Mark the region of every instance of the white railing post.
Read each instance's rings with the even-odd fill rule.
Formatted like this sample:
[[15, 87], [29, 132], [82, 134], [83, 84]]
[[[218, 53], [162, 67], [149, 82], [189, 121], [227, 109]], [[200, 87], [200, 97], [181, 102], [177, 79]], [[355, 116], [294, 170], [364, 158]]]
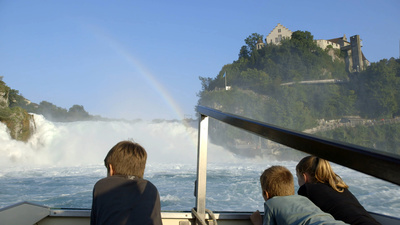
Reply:
[[199, 121], [198, 145], [197, 168], [197, 179], [195, 192], [196, 196], [196, 203], [197, 213], [200, 219], [204, 221], [205, 217], [206, 203], [206, 188], [207, 166], [207, 149], [208, 133], [208, 129], [209, 117], [202, 115]]

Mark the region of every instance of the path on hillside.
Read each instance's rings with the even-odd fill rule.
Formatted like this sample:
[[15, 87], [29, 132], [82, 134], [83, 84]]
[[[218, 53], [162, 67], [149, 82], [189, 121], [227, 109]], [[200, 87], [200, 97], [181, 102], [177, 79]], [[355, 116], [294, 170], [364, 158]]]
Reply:
[[[384, 119], [378, 120], [364, 119], [358, 118], [360, 119], [345, 119], [331, 120], [327, 121], [323, 119], [322, 119], [318, 121], [319, 125], [316, 127], [309, 129], [304, 130], [303, 132], [307, 133], [312, 134], [322, 131], [327, 131], [336, 129], [342, 127], [355, 127], [356, 125], [373, 126], [378, 126], [388, 124], [393, 124], [400, 123], [400, 117], [397, 117], [393, 119]], [[345, 122], [342, 121], [345, 120], [349, 120]]]
[[288, 86], [296, 84], [324, 84], [335, 83], [335, 84], [339, 83], [343, 83], [347, 82], [343, 80], [331, 79], [327, 79], [323, 80], [312, 80], [306, 81], [290, 82], [279, 84], [282, 86]]

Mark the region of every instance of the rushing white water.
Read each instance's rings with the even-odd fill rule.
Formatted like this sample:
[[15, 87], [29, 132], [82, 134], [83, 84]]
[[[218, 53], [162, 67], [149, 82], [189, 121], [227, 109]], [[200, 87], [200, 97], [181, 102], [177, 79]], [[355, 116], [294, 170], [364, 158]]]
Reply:
[[[148, 153], [148, 160], [144, 177], [154, 183], [159, 189], [161, 200], [162, 210], [173, 210], [188, 211], [195, 205], [194, 188], [194, 182], [196, 178], [197, 128], [177, 122], [163, 122], [159, 123], [141, 122], [101, 122], [97, 121], [66, 123], [54, 123], [47, 121], [41, 116], [35, 115], [37, 131], [28, 143], [19, 142], [11, 139], [4, 125], [0, 123], [0, 208], [23, 201], [27, 201], [51, 207], [82, 208], [91, 208], [91, 194], [94, 183], [106, 175], [106, 170], [103, 164], [103, 159], [111, 147], [121, 140], [132, 139], [144, 146]], [[263, 202], [259, 182], [259, 176], [264, 169], [272, 165], [284, 165], [293, 172], [297, 161], [277, 161], [266, 156], [259, 158], [248, 158], [238, 157], [222, 148], [209, 143], [207, 189], [207, 208], [216, 211], [246, 211], [263, 210], [262, 206]], [[396, 186], [340, 166], [333, 165], [335, 170], [348, 184], [351, 190], [367, 210], [397, 217], [400, 213], [400, 188]]]

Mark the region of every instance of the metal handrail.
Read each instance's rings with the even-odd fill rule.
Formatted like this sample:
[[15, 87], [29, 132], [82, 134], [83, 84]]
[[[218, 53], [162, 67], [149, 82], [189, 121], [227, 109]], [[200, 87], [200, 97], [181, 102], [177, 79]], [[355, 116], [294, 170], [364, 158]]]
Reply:
[[372, 149], [322, 138], [312, 135], [283, 128], [258, 121], [232, 114], [227, 113], [214, 109], [202, 106], [197, 106], [197, 112], [203, 117], [211, 117], [215, 119], [231, 125], [245, 130], [254, 134], [289, 147], [327, 160], [358, 171], [390, 182], [395, 184], [400, 185], [400, 156]]

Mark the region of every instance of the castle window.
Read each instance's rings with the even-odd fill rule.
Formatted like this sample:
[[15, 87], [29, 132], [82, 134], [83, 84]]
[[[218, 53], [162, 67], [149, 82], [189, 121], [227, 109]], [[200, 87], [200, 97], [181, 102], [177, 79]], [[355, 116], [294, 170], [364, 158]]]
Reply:
[[282, 39], [282, 35], [278, 35], [278, 40], [281, 41]]
[[278, 43], [279, 42], [277, 37], [276, 39], [275, 37], [275, 42]]
[[281, 29], [278, 29], [278, 33], [281, 33]]

